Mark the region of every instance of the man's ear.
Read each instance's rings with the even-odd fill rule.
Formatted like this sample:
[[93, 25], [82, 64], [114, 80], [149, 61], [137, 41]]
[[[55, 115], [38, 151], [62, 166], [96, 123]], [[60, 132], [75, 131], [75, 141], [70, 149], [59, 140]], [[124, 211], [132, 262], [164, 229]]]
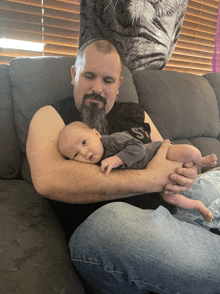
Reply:
[[71, 84], [74, 85], [76, 74], [76, 69], [74, 65], [71, 67], [71, 78], [72, 76]]
[[119, 89], [122, 83], [123, 79], [123, 77], [121, 76], [118, 83], [118, 89], [117, 96], [119, 93]]
[[101, 136], [101, 135], [96, 129], [92, 129], [92, 131], [93, 131], [95, 135], [97, 135], [100, 140]]

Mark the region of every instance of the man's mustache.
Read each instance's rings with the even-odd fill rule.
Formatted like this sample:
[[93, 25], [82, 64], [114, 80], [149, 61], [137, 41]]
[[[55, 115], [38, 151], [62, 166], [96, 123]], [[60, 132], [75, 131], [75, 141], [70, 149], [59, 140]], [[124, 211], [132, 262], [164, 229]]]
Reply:
[[107, 102], [106, 98], [101, 96], [101, 95], [96, 93], [93, 93], [89, 94], [85, 94], [83, 97], [83, 101], [84, 103], [86, 99], [91, 99], [97, 101], [103, 102], [104, 104], [104, 106]]

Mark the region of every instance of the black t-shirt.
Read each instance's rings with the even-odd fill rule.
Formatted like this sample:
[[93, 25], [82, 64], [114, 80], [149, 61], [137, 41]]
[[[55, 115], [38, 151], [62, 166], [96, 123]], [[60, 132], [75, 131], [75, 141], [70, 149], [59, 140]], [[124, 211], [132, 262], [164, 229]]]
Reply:
[[[148, 123], [144, 123], [145, 116], [144, 111], [139, 104], [135, 103], [128, 102], [126, 103], [122, 103], [116, 102], [111, 110], [107, 115], [108, 127], [109, 125], [108, 132], [110, 134], [116, 132], [124, 131], [128, 131], [132, 136], [142, 141], [142, 143], [147, 143], [151, 142], [150, 135], [150, 127]], [[68, 97], [51, 105], [57, 110], [66, 125], [74, 121], [82, 121], [81, 114], [76, 107], [74, 101], [74, 97]]]
[[[129, 203], [140, 208], [147, 209], [156, 209], [163, 202], [158, 192], [153, 194], [142, 195], [118, 200], [87, 204], [72, 204], [51, 200], [50, 201], [67, 233], [67, 237], [70, 238], [73, 232], [89, 215], [102, 206], [108, 203], [117, 201]], [[150, 128], [149, 124], [144, 123], [144, 112], [138, 104], [129, 102], [127, 103], [116, 103], [107, 115], [107, 117], [109, 128], [108, 130], [110, 134], [114, 132], [118, 132], [127, 130], [130, 134], [145, 143], [150, 142]], [[62, 118], [65, 124], [68, 124], [74, 121], [81, 121], [81, 115], [75, 105], [73, 97], [68, 97], [51, 105], [55, 108]]]

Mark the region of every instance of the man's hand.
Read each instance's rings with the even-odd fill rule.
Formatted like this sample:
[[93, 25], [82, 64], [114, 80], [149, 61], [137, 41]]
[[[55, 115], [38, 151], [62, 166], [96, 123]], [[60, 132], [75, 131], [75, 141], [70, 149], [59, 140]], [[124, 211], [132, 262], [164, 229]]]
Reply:
[[117, 168], [119, 166], [124, 164], [124, 162], [116, 155], [109, 157], [103, 160], [102, 159], [101, 166], [101, 171], [104, 172], [106, 171], [105, 175], [108, 176], [112, 169], [113, 168]]
[[150, 180], [151, 182], [152, 180], [155, 185], [155, 189], [151, 191], [154, 192], [162, 192], [164, 191], [164, 187], [168, 184], [174, 185], [175, 183], [170, 178], [171, 174], [176, 174], [177, 169], [181, 168], [182, 166], [182, 162], [172, 161], [171, 161], [166, 158], [167, 156], [168, 151], [171, 145], [169, 140], [165, 140], [153, 158], [148, 164], [146, 169], [145, 170], [149, 172], [151, 177], [150, 176]]
[[158, 183], [164, 183], [163, 187], [161, 187], [161, 191], [165, 195], [181, 193], [186, 191], [191, 188], [195, 181], [197, 177], [197, 170], [193, 163], [184, 163], [184, 164], [180, 162], [172, 161], [166, 159], [168, 150], [170, 146], [170, 140], [165, 140], [161, 146], [157, 153], [148, 165], [147, 168], [150, 168], [153, 173], [155, 173], [155, 167], [156, 169], [156, 173], [157, 177], [156, 178]]
[[175, 171], [177, 172], [170, 175], [170, 180], [175, 183], [173, 184], [167, 184], [163, 193], [165, 195], [169, 195], [169, 194], [185, 192], [186, 191], [192, 187], [194, 183], [197, 178], [197, 169], [195, 165], [191, 162], [187, 163], [184, 163], [182, 168], [179, 168]]

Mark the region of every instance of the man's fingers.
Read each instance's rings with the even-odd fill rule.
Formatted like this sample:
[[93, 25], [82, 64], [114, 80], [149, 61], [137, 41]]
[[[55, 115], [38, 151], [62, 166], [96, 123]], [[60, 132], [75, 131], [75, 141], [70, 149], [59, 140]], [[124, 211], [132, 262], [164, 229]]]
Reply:
[[194, 184], [194, 179], [186, 178], [182, 176], [180, 176], [173, 174], [175, 175], [171, 175], [170, 178], [174, 183], [175, 184], [172, 184], [170, 183], [165, 186], [165, 190], [170, 191], [168, 192], [178, 193], [187, 191], [191, 186], [192, 188], [193, 182]]
[[194, 179], [188, 178], [182, 177], [184, 176], [175, 175], [171, 175], [170, 178], [173, 182], [175, 182], [176, 185], [185, 186], [190, 187], [194, 181]]
[[168, 190], [164, 190], [161, 194], [161, 196], [169, 195], [173, 195], [175, 193], [173, 192]]
[[187, 162], [183, 164], [183, 167], [190, 168], [195, 164], [192, 162]]
[[194, 183], [194, 182], [197, 177], [197, 169], [195, 165], [189, 168], [178, 168], [176, 172], [170, 175], [170, 179], [174, 184], [171, 183], [166, 185], [164, 189], [168, 192], [167, 193], [173, 192], [171, 193], [179, 193], [187, 191], [190, 187], [191, 188]]
[[[188, 168], [180, 168], [176, 170], [178, 171], [176, 171], [178, 175], [188, 178], [195, 180], [197, 177], [197, 167], [194, 165], [190, 166], [190, 162], [189, 164], [188, 162], [189, 166]], [[186, 163], [185, 164], [186, 166]]]
[[179, 193], [185, 192], [190, 188], [187, 186], [182, 186], [176, 185], [169, 184], [165, 185], [164, 189], [165, 189], [163, 193], [164, 193], [164, 195], [174, 194]]

